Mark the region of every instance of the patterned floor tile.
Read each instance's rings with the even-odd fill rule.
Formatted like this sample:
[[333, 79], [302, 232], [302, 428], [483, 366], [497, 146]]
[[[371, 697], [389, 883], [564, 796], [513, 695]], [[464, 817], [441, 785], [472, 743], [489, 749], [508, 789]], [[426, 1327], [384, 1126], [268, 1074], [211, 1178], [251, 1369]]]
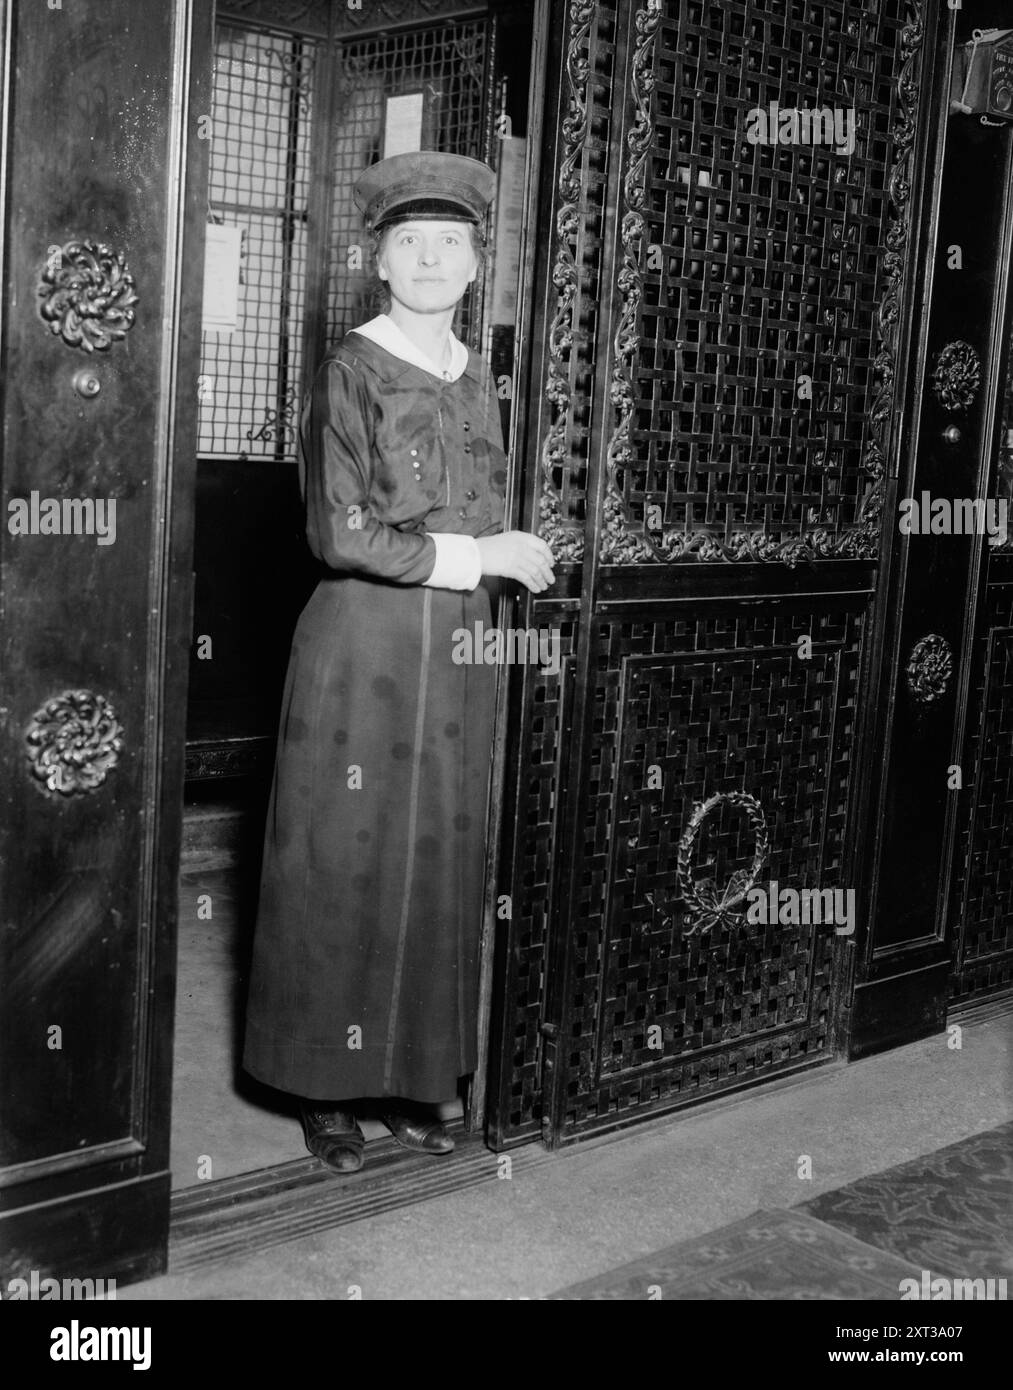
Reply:
[[1013, 1123], [1009, 1123], [815, 1198], [792, 1210], [805, 1212], [858, 1239], [934, 1273], [950, 1277], [1005, 1278], [1013, 1286]]
[[796, 1209], [783, 1212], [759, 1212], [708, 1235], [670, 1246], [597, 1277], [566, 1288], [551, 1296], [556, 1300], [760, 1300], [857, 1300], [898, 1301], [902, 1279], [918, 1275], [919, 1271], [893, 1255], [874, 1249]]

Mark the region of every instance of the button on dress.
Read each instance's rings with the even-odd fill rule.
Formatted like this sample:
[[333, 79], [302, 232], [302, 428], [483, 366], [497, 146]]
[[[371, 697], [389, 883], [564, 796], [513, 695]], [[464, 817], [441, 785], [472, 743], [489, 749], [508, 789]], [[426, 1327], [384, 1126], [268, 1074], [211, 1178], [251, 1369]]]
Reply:
[[266, 835], [247, 1015], [244, 1065], [258, 1080], [313, 1100], [395, 1096], [426, 1102], [447, 1100], [476, 1065], [479, 949], [484, 888], [485, 832], [496, 667], [454, 663], [455, 630], [491, 624], [489, 591], [424, 587], [435, 565], [434, 532], [482, 537], [502, 530], [506, 468], [498, 406], [489, 368], [471, 351], [463, 375], [449, 383], [354, 331], [323, 361], [301, 428], [300, 472], [309, 545], [326, 569], [296, 626], [286, 681]]

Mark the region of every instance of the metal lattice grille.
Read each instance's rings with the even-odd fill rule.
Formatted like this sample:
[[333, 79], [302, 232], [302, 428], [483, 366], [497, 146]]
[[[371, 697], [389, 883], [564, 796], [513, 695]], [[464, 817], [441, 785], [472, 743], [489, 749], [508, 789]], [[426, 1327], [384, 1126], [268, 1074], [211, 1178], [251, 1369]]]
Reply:
[[958, 999], [987, 994], [1013, 984], [1013, 836], [1009, 835], [1013, 819], [1013, 589], [1007, 586], [990, 591], [991, 608], [989, 626], [979, 657], [981, 676], [976, 701], [980, 721], [973, 740], [970, 764], [975, 770], [969, 817], [963, 832], [960, 860], [963, 875], [953, 898], [955, 906], [953, 995]]
[[[610, 447], [618, 524], [605, 538], [604, 557], [610, 560], [795, 558], [799, 553], [874, 555], [878, 532], [861, 511], [880, 466], [869, 434], [876, 401], [879, 310], [891, 264], [882, 252], [890, 210], [889, 177], [898, 112], [904, 1], [829, 0], [820, 4], [791, 0], [786, 6], [711, 1], [670, 7], [653, 32], [648, 21], [632, 77], [639, 118], [627, 141], [619, 283], [632, 334], [617, 334], [616, 419]], [[832, 137], [821, 116], [815, 143], [782, 143], [751, 143], [746, 134], [767, 134], [753, 111], [770, 116], [770, 106], [840, 114]], [[768, 127], [778, 141], [793, 134], [780, 118]], [[637, 543], [628, 549], [627, 524]]]
[[199, 414], [199, 451], [204, 455], [294, 458], [296, 400], [300, 382], [302, 321], [306, 273], [306, 229], [314, 42], [297, 36], [259, 32], [223, 25], [218, 29], [210, 156], [209, 208], [215, 220], [246, 229], [238, 328], [232, 333], [204, 333], [201, 371], [205, 379]]
[[[679, 844], [695, 807], [717, 794], [748, 792], [763, 812], [770, 848], [757, 883], [824, 889], [841, 886], [850, 749], [863, 619], [856, 611], [731, 614], [712, 605], [694, 619], [605, 621], [599, 625], [594, 737], [581, 852], [582, 886], [574, 910], [575, 992], [568, 1005], [568, 1126], [608, 1115], [612, 1111], [736, 1080], [821, 1051], [827, 1042], [833, 926], [746, 924], [744, 905], [734, 926], [720, 924], [694, 935], [678, 879]], [[722, 886], [751, 863], [757, 836], [739, 807], [728, 802], [709, 816], [692, 848], [692, 878]], [[798, 660], [798, 638], [812, 635], [812, 660]], [[661, 1048], [650, 1046], [649, 1026], [661, 1028]]]
[[[488, 20], [460, 22], [342, 43], [338, 59], [334, 157], [335, 189], [332, 223], [328, 317], [329, 342], [339, 341], [346, 332], [380, 311], [367, 294], [370, 277], [362, 220], [350, 193], [356, 177], [370, 164], [381, 158], [386, 98], [422, 90], [427, 101], [421, 148], [485, 159], [488, 154]], [[474, 290], [464, 299], [454, 328], [458, 335], [475, 345], [480, 316]], [[356, 246], [363, 250], [361, 267], [351, 251]]]
[[[572, 615], [580, 639], [542, 725], [557, 742], [549, 752], [526, 707], [518, 763], [552, 770], [517, 789], [513, 902], [529, 882], [553, 902], [550, 924], [526, 907], [510, 926], [506, 973], [526, 971], [523, 1003], [505, 1019], [515, 1050], [498, 1117], [505, 1142], [542, 1130], [558, 1138], [831, 1055], [845, 957], [832, 921], [749, 923], [739, 891], [765, 838], [759, 885], [847, 895], [832, 906], [850, 914], [868, 885], [851, 881], [851, 780], [867, 596], [822, 591], [828, 572], [816, 565], [791, 588], [744, 564], [736, 589], [718, 566], [699, 572], [692, 606], [656, 562], [876, 558], [885, 480], [896, 459], [896, 399], [905, 383], [898, 338], [905, 313], [925, 20], [923, 0], [635, 0], [630, 4], [564, 5], [559, 108], [546, 224], [551, 235], [540, 411], [530, 439], [540, 467], [533, 482], [540, 529], [560, 561], [580, 560], [585, 542], [599, 548]], [[845, 148], [747, 141], [746, 117], [775, 103], [836, 118]], [[562, 846], [559, 865], [544, 854], [550, 835]]]
[[572, 618], [560, 615], [552, 623], [552, 630], [559, 634], [560, 670], [552, 675], [537, 669], [530, 672], [523, 717], [528, 734], [524, 767], [523, 812], [514, 859], [518, 867], [512, 893], [511, 942], [506, 991], [512, 1024], [508, 1110], [511, 1132], [516, 1136], [539, 1131], [541, 1116], [541, 1066], [539, 1026], [542, 1022], [549, 936], [548, 916], [555, 892], [554, 876], [560, 871], [561, 828], [559, 818], [561, 805], [560, 758], [564, 743], [566, 718], [563, 694], [572, 688], [576, 625]]

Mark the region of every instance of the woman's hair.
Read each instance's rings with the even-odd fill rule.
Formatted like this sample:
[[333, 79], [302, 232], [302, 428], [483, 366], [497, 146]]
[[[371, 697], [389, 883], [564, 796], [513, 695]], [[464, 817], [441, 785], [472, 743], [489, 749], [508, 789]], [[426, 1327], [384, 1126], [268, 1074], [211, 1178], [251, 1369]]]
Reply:
[[[377, 258], [382, 249], [387, 234], [398, 226], [399, 222], [395, 220], [386, 224], [377, 231], [369, 230], [367, 251], [369, 276], [364, 289], [364, 306], [366, 311], [375, 315], [389, 312], [391, 301], [388, 283], [378, 276]], [[481, 227], [473, 223], [467, 223], [478, 265], [478, 279], [486, 272], [491, 260], [491, 253]], [[457, 220], [448, 216], [447, 221]]]

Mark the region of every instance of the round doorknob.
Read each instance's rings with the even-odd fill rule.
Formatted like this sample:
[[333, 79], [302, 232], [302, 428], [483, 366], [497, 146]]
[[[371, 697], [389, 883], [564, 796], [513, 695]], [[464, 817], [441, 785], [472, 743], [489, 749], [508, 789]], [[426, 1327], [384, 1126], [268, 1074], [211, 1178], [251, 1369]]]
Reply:
[[962, 437], [961, 429], [955, 425], [949, 425], [943, 432], [943, 438], [948, 444], [955, 445], [959, 443]]
[[73, 385], [78, 394], [87, 399], [97, 396], [101, 389], [101, 381], [93, 369], [89, 368], [82, 368], [73, 376]]

